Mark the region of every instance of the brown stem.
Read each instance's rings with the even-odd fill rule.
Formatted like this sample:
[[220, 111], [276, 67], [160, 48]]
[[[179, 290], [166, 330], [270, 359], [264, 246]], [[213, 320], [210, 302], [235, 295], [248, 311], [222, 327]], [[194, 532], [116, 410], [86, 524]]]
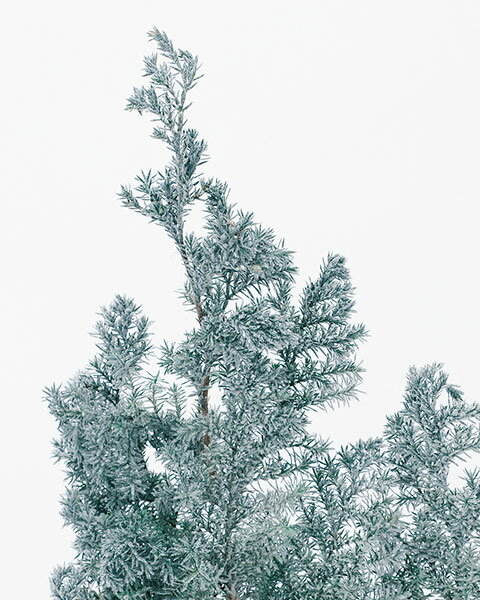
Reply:
[[225, 596], [226, 600], [240, 600], [238, 595], [237, 595], [235, 590], [233, 586], [231, 588], [227, 588], [226, 590], [226, 594]]
[[[200, 409], [201, 414], [204, 418], [208, 418], [209, 410], [209, 394], [210, 376], [209, 372], [203, 379], [202, 386]], [[205, 446], [209, 446], [211, 441], [211, 436], [207, 433], [201, 438]]]
[[[189, 177], [185, 172], [185, 160], [184, 156], [185, 146], [183, 139], [183, 130], [185, 123], [184, 114], [186, 107], [187, 88], [183, 87], [180, 97], [178, 101], [176, 121], [173, 128], [178, 140], [178, 147], [174, 149], [177, 161], [179, 188], [178, 190], [179, 196], [177, 203], [177, 233], [175, 241], [185, 267], [187, 277], [190, 283], [191, 288], [198, 321], [201, 327], [204, 314], [199, 295], [196, 293], [194, 281], [195, 280], [190, 261], [184, 242], [184, 217], [185, 197], [189, 195], [192, 179], [191, 174]], [[200, 411], [202, 416], [207, 418], [209, 413], [209, 396], [210, 374], [208, 370], [202, 381], [200, 404]], [[201, 439], [206, 447], [210, 444], [211, 439], [207, 432]], [[178, 70], [181, 71], [181, 66], [176, 52], [173, 60]]]
[[[181, 231], [177, 242], [177, 246], [184, 264], [187, 277], [189, 279], [192, 290], [192, 298], [195, 308], [198, 322], [201, 327], [205, 314], [200, 299], [195, 292], [194, 283], [194, 279], [188, 255], [183, 242], [183, 232]], [[200, 406], [199, 407], [201, 415], [207, 420], [209, 413], [209, 397], [210, 375], [208, 369], [203, 378], [201, 386]], [[208, 447], [211, 442], [211, 436], [207, 433], [202, 436], [203, 445]]]
[[200, 325], [201, 325], [205, 314], [203, 310], [203, 308], [199, 300], [197, 300], [199, 299], [195, 300], [195, 307], [197, 315], [197, 319]]
[[[208, 370], [202, 381], [200, 404], [200, 412], [203, 417], [207, 420], [209, 413], [209, 396], [210, 378], [210, 374]], [[197, 316], [197, 320], [201, 326], [204, 316], [203, 308], [199, 300], [197, 298], [195, 301], [195, 305]], [[202, 437], [202, 441], [205, 446], [209, 446], [211, 442], [211, 436], [207, 433]]]

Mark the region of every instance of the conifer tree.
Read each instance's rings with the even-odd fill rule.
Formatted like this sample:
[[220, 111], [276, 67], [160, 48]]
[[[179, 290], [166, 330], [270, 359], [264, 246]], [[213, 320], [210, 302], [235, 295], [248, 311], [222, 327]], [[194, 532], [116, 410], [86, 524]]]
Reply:
[[[363, 326], [351, 322], [354, 306], [352, 284], [343, 258], [332, 254], [322, 263], [318, 277], [306, 285], [298, 300], [291, 291], [296, 271], [290, 253], [271, 231], [255, 223], [254, 217], [230, 204], [227, 184], [201, 174], [207, 147], [196, 130], [186, 127], [189, 95], [199, 78], [197, 57], [176, 48], [165, 34], [155, 29], [149, 34], [158, 51], [144, 60], [146, 86], [134, 90], [126, 108], [151, 115], [154, 122], [153, 137], [167, 145], [172, 158], [164, 170], [141, 172], [134, 187], [123, 186], [120, 195], [123, 205], [148, 218], [171, 238], [186, 276], [182, 298], [195, 317], [195, 324], [179, 343], [152, 348], [149, 323], [133, 300], [119, 296], [102, 313], [95, 330], [98, 352], [87, 367], [64, 386], [51, 386], [45, 395], [59, 428], [54, 455], [66, 465], [67, 489], [62, 501], [62, 515], [75, 533], [76, 560], [55, 569], [50, 580], [56, 600], [181, 599], [234, 600], [480, 598], [479, 543], [480, 486], [477, 473], [470, 473], [462, 490], [449, 488], [448, 467], [469, 450], [479, 450], [478, 406], [467, 405], [437, 365], [410, 374], [404, 409], [388, 421], [385, 439], [360, 441], [333, 453], [319, 437], [308, 432], [310, 411], [349, 401], [355, 394], [361, 375], [354, 353], [364, 334]], [[196, 202], [204, 207], [205, 232], [187, 231], [187, 215]], [[151, 470], [145, 454], [152, 447], [160, 469]], [[438, 395], [445, 390], [448, 404], [437, 407]]]

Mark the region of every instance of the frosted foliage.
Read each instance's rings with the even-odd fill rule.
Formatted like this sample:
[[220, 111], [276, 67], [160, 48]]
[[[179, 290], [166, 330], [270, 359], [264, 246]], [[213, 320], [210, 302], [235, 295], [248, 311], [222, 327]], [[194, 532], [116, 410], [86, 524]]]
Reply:
[[[162, 171], [140, 173], [134, 186], [121, 188], [121, 202], [167, 232], [177, 251], [186, 276], [181, 298], [196, 317], [196, 324], [179, 343], [152, 348], [149, 323], [133, 300], [118, 295], [102, 313], [95, 330], [98, 352], [89, 365], [67, 384], [46, 389], [46, 399], [59, 427], [54, 453], [67, 469], [67, 489], [61, 501], [62, 516], [75, 533], [76, 556], [72, 564], [57, 567], [51, 577], [52, 596], [58, 600], [111, 600], [124, 599], [327, 600], [480, 599], [479, 542], [480, 483], [477, 472], [467, 472], [460, 486], [449, 485], [450, 472], [467, 453], [479, 450], [479, 406], [466, 403], [438, 365], [410, 371], [403, 409], [388, 420], [384, 438], [357, 442], [335, 452], [308, 430], [310, 410], [331, 408], [354, 397], [361, 373], [354, 355], [365, 328], [351, 321], [354, 308], [353, 289], [343, 257], [328, 255], [314, 281], [308, 281], [298, 299], [291, 294], [296, 272], [291, 254], [275, 236], [228, 200], [228, 186], [201, 173], [207, 146], [196, 131], [186, 126], [189, 93], [199, 80], [197, 57], [175, 48], [166, 35], [155, 29], [149, 34], [158, 51], [145, 59], [146, 86], [135, 89], [126, 107], [153, 117], [153, 135], [168, 147], [172, 158]], [[186, 218], [193, 205], [202, 207], [205, 225], [201, 236], [186, 230]]]

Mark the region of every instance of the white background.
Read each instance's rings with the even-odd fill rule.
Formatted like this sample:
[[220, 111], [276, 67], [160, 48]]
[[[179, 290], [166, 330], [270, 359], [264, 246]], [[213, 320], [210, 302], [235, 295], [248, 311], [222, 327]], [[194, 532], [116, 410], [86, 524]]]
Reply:
[[231, 199], [276, 231], [296, 253], [300, 283], [316, 275], [320, 261], [330, 250], [346, 254], [357, 291], [358, 318], [366, 323], [371, 335], [359, 353], [366, 369], [362, 395], [357, 404], [315, 417], [316, 429], [337, 444], [381, 433], [385, 416], [400, 408], [407, 367], [434, 361], [444, 362], [453, 382], [461, 384], [470, 399], [477, 400], [479, 317], [478, 242], [480, 130], [480, 4], [476, 0], [330, 1], [98, 1], [11, 2], [4, 8], [1, 27], [1, 279], [1, 369], [2, 411], [0, 422], [2, 595], [9, 599], [48, 599], [48, 575], [55, 564], [71, 559], [71, 532], [63, 527], [57, 511], [63, 486], [61, 467], [50, 458], [55, 425], [40, 397], [42, 386], [67, 379], [88, 362], [95, 349], [90, 335], [98, 309], [118, 292], [130, 294], [155, 322], [156, 339], [175, 339], [195, 323], [176, 298], [182, 279], [181, 266], [165, 233], [120, 206], [115, 194], [142, 169], [161, 167], [166, 157], [160, 143], [148, 138], [149, 120], [124, 111], [125, 99], [141, 80], [142, 56], [154, 50], [145, 33], [154, 25], [166, 30], [177, 45], [200, 55], [205, 75], [195, 91], [191, 122], [208, 141], [212, 158], [206, 172], [231, 183]]

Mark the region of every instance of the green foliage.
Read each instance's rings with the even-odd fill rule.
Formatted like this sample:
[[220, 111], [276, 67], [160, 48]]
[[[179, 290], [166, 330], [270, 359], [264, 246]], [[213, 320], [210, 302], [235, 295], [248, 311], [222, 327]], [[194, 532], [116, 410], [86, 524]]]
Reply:
[[336, 455], [323, 457], [311, 472], [309, 492], [301, 502], [301, 526], [297, 551], [297, 559], [305, 573], [303, 582], [298, 583], [303, 598], [350, 599], [383, 598], [404, 598], [394, 580], [398, 567], [405, 560], [402, 536], [404, 524], [391, 492], [392, 479], [381, 440], [369, 440], [341, 449]]
[[[65, 386], [48, 388], [46, 398], [60, 429], [54, 455], [66, 465], [67, 490], [62, 500], [62, 516], [75, 532], [76, 560], [52, 573], [52, 594], [57, 600], [186, 599], [258, 600], [480, 598], [480, 578], [478, 554], [479, 479], [476, 472], [469, 474], [462, 490], [449, 487], [448, 468], [469, 450], [479, 450], [478, 407], [467, 405], [437, 366], [411, 372], [403, 410], [388, 421], [385, 439], [359, 442], [335, 452], [308, 430], [310, 411], [346, 402], [355, 395], [361, 372], [354, 355], [359, 342], [365, 335], [363, 326], [350, 323], [354, 309], [353, 290], [343, 257], [328, 255], [317, 278], [306, 285], [297, 302], [292, 292], [295, 271], [291, 254], [274, 235], [228, 201], [228, 186], [214, 179], [205, 179], [199, 170], [206, 160], [206, 144], [195, 130], [186, 127], [188, 95], [199, 79], [197, 57], [174, 47], [166, 35], [155, 29], [149, 34], [159, 51], [144, 60], [149, 85], [135, 89], [126, 108], [153, 116], [153, 137], [165, 143], [172, 155], [164, 171], [140, 173], [133, 188], [124, 185], [120, 194], [123, 204], [163, 228], [174, 243], [185, 272], [183, 300], [196, 317], [196, 326], [177, 344], [154, 349], [150, 343], [149, 323], [132, 300], [119, 296], [102, 313], [96, 331], [98, 353], [87, 367]], [[205, 218], [204, 235], [186, 231], [186, 216], [195, 202], [202, 205]], [[146, 454], [154, 451], [157, 467], [152, 469]], [[446, 404], [437, 404], [440, 393], [447, 392]]]
[[447, 376], [437, 364], [421, 369], [410, 369], [403, 410], [387, 420], [386, 438], [389, 446], [389, 455], [398, 488], [398, 498], [410, 523], [404, 534], [408, 562], [400, 575], [405, 587], [418, 595], [419, 588], [427, 589], [441, 598], [452, 599], [480, 598], [480, 545], [479, 541], [480, 523], [480, 484], [477, 471], [465, 473], [465, 484], [458, 489], [450, 483], [452, 467], [467, 457], [467, 453], [480, 450], [480, 405], [466, 403], [458, 388], [449, 384]]

